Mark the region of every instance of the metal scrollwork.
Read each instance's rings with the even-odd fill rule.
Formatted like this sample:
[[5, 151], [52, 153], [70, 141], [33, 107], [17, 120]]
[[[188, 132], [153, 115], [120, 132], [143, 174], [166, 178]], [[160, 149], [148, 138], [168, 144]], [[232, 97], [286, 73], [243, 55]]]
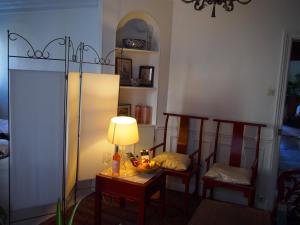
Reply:
[[8, 37], [10, 41], [17, 41], [19, 38], [25, 41], [25, 43], [29, 46], [29, 50], [27, 52], [27, 56], [31, 58], [33, 58], [35, 54], [35, 51], [33, 47], [29, 41], [27, 39], [20, 35], [16, 33], [9, 33]]
[[215, 9], [216, 5], [223, 5], [223, 7], [227, 12], [233, 11], [234, 7], [234, 3], [235, 1], [241, 4], [245, 5], [251, 2], [253, 0], [181, 0], [185, 3], [194, 3], [194, 9], [198, 11], [202, 10], [203, 9], [207, 6], [209, 5], [213, 5], [212, 16], [213, 17], [215, 17]]
[[50, 52], [47, 50], [52, 44], [57, 42], [60, 45], [65, 46], [66, 42], [66, 38], [58, 38], [54, 39], [46, 44], [43, 50], [35, 49], [31, 43], [25, 38], [21, 35], [16, 33], [10, 33], [9, 31], [8, 36], [9, 40], [12, 41], [16, 41], [19, 39], [23, 40], [27, 45], [29, 49], [26, 52], [26, 56], [19, 56], [22, 57], [36, 59], [49, 59], [50, 57]]
[[[9, 57], [21, 58], [53, 60], [66, 61], [66, 59], [71, 62], [78, 63], [94, 64], [98, 65], [115, 66], [111, 64], [110, 57], [114, 50], [110, 51], [104, 58], [100, 57], [99, 53], [90, 45], [85, 45], [82, 41], [75, 49], [75, 45], [69, 37], [61, 38], [56, 38], [47, 43], [42, 50], [33, 48], [33, 46], [26, 38], [19, 34], [10, 32], [8, 30], [8, 40], [11, 41], [23, 40], [26, 44], [25, 47], [27, 46], [26, 54], [22, 56], [23, 55], [9, 55]], [[58, 46], [64, 46], [65, 54], [67, 51], [68, 56], [64, 55], [64, 57], [60, 58], [51, 58], [50, 47], [54, 45], [54, 44], [58, 44]], [[91, 52], [95, 55], [94, 62], [83, 61], [83, 52]], [[81, 55], [79, 55], [82, 54], [82, 58]]]
[[83, 51], [88, 52], [90, 50], [94, 53], [96, 57], [94, 58], [94, 62], [86, 62], [84, 63], [95, 64], [104, 65], [113, 66], [110, 61], [109, 57], [112, 53], [113, 51], [114, 53], [114, 50], [110, 51], [104, 58], [100, 57], [100, 56], [97, 51], [93, 47], [89, 45], [83, 44]]
[[53, 40], [48, 43], [41, 52], [40, 58], [42, 57], [44, 59], [48, 59], [50, 56], [49, 50], [48, 52], [47, 49], [51, 44], [56, 42], [60, 45], [65, 46], [66, 42], [66, 38], [57, 38]]

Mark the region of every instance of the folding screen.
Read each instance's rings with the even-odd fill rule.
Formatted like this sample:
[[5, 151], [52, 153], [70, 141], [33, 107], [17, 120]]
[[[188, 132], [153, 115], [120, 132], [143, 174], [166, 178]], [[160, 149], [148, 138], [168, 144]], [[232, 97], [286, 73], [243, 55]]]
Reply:
[[79, 165], [79, 180], [94, 179], [96, 174], [102, 169], [102, 159], [104, 151], [113, 153], [114, 146], [107, 141], [106, 137], [109, 124], [111, 118], [117, 115], [117, 111], [119, 90], [119, 76], [116, 75], [102, 74], [83, 73], [82, 103], [81, 135]]
[[63, 158], [64, 120], [64, 73], [58, 72], [15, 70], [10, 70], [10, 93], [11, 145], [11, 202], [12, 211], [15, 211], [55, 203], [61, 195], [62, 182], [61, 175], [63, 170], [62, 163]]
[[[58, 72], [10, 70], [10, 77], [11, 146], [11, 196], [13, 220], [17, 220], [26, 217], [39, 215], [53, 209], [57, 199], [61, 198], [62, 190], [64, 131], [64, 73]], [[111, 118], [117, 114], [119, 87], [119, 76], [98, 74], [84, 73], [82, 83], [81, 132], [79, 162], [79, 180], [93, 179], [101, 168], [103, 152], [113, 152], [114, 146], [106, 140], [107, 129]], [[80, 85], [79, 73], [69, 73], [68, 90], [66, 150], [66, 183], [65, 192], [67, 199], [71, 199], [76, 181], [79, 117]]]

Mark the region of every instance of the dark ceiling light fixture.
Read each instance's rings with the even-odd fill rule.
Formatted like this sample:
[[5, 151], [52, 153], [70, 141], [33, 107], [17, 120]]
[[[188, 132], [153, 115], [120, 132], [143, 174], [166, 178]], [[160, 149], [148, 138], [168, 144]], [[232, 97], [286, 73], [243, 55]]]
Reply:
[[251, 2], [253, 0], [182, 0], [183, 2], [188, 3], [194, 3], [194, 9], [198, 11], [202, 10], [203, 9], [207, 6], [209, 5], [213, 5], [212, 15], [210, 16], [215, 17], [215, 9], [216, 5], [223, 5], [223, 7], [227, 12], [233, 11], [234, 7], [234, 2], [237, 2], [241, 4], [245, 5]]

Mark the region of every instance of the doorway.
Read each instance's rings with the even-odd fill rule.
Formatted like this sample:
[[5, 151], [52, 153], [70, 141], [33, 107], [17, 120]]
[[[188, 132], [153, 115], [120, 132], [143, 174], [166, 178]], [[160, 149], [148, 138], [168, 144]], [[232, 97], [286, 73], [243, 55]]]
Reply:
[[279, 157], [279, 172], [300, 167], [300, 39], [296, 39], [291, 41], [291, 48], [288, 65], [287, 80], [285, 96], [285, 100], [283, 118], [281, 130], [280, 150]]

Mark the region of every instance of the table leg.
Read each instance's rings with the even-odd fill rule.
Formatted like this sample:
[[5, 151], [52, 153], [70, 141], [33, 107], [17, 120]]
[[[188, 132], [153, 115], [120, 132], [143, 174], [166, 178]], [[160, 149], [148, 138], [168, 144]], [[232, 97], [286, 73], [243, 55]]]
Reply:
[[95, 209], [94, 213], [95, 219], [95, 225], [101, 225], [101, 219], [102, 197], [102, 193], [99, 191], [97, 191], [97, 187], [96, 186], [95, 199]]
[[160, 189], [160, 216], [163, 220], [165, 213], [165, 184], [166, 186], [165, 182], [166, 184], [165, 176], [161, 179], [163, 179]]
[[142, 199], [139, 204], [139, 212], [138, 221], [138, 225], [144, 225], [145, 219], [145, 199]]

